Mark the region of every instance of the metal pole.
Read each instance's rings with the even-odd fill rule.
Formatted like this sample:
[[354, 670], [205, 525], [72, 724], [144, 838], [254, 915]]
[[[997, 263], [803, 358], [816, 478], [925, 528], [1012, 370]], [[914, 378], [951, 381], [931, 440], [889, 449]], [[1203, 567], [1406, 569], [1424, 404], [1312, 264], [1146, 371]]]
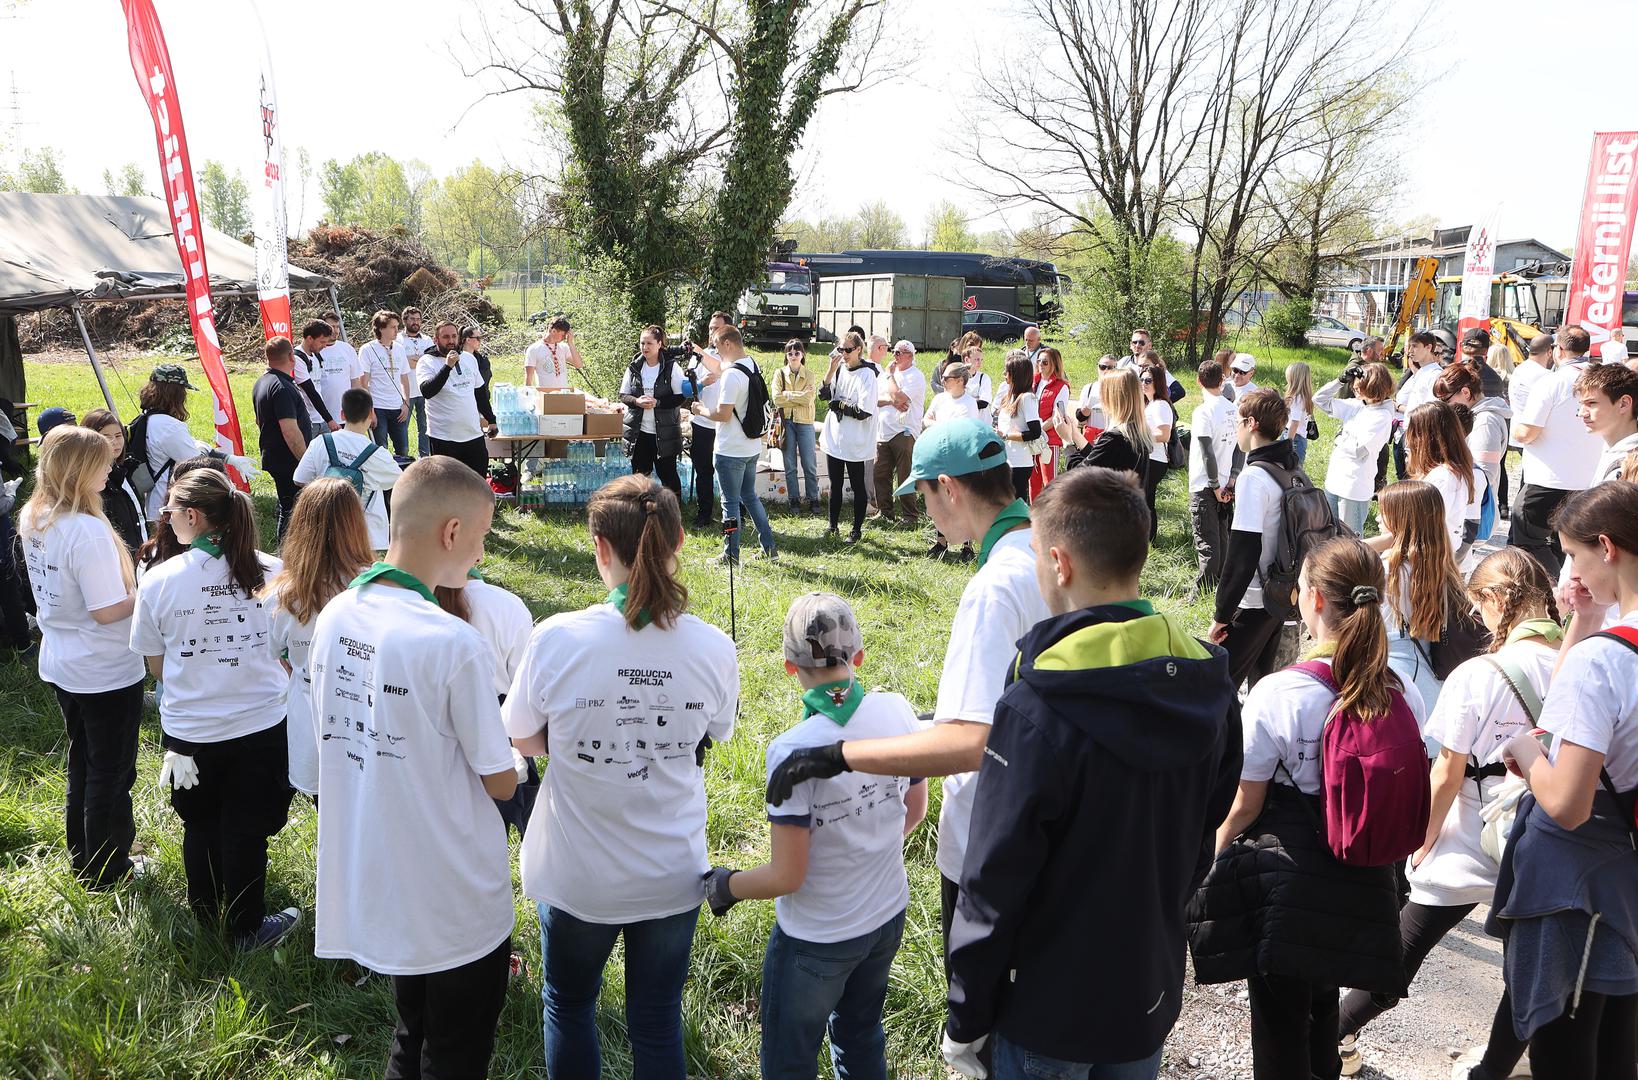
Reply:
[[89, 359], [109, 410], [118, 416], [119, 411], [114, 402], [99, 360], [96, 354], [84, 322], [80, 306], [76, 303], [71, 307]]
[[328, 290], [332, 305], [332, 309], [336, 312], [342, 341], [346, 343], [348, 339], [342, 315], [341, 305], [339, 303], [337, 288], [333, 285]]

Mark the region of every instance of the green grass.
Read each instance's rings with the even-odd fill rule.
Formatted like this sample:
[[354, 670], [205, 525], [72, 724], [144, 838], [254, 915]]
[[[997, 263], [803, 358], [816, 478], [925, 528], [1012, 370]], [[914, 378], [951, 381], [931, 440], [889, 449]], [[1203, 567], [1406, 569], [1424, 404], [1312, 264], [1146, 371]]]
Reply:
[[[362, 1077], [379, 1075], [394, 1021], [389, 988], [379, 977], [355, 988], [352, 966], [311, 956], [316, 816], [302, 801], [272, 847], [269, 902], [302, 907], [306, 924], [290, 944], [271, 954], [242, 956], [196, 925], [186, 909], [178, 821], [155, 785], [161, 755], [157, 717], [144, 723], [136, 795], [139, 843], [157, 857], [158, 872], [149, 882], [105, 894], [88, 894], [74, 883], [62, 845], [63, 729], [53, 698], [27, 668], [0, 661], [0, 1077]], [[796, 717], [797, 694], [780, 661], [780, 630], [788, 600], [805, 590], [828, 589], [851, 599], [866, 637], [866, 681], [904, 693], [918, 710], [932, 709], [951, 617], [969, 570], [920, 558], [927, 538], [905, 530], [868, 528], [864, 543], [849, 549], [826, 542], [822, 520], [778, 513], [772, 517], [783, 555], [777, 564], [751, 563], [735, 577], [742, 694], [738, 731], [708, 759], [709, 843], [713, 861], [746, 867], [766, 855], [767, 829], [762, 801], [764, 746]], [[722, 920], [701, 918], [684, 1007], [690, 1074], [705, 1077], [755, 1077], [760, 966], [773, 905], [746, 902]], [[906, 843], [912, 899], [887, 1004], [889, 1051], [901, 1077], [943, 1076], [936, 1049], [944, 1011], [935, 848], [937, 784], [928, 820]], [[502, 511], [489, 543], [485, 576], [521, 595], [537, 618], [602, 599], [580, 516], [570, 513], [542, 516]], [[1210, 619], [1210, 598], [1187, 601], [1195, 572], [1183, 478], [1175, 475], [1163, 487], [1161, 543], [1143, 574], [1146, 595], [1202, 633]], [[527, 957], [531, 978], [514, 983], [507, 996], [493, 1067], [494, 1076], [541, 1076], [538, 925], [520, 893], [515, 945]], [[95, 381], [83, 364], [28, 364], [29, 399], [82, 411], [101, 402]], [[688, 540], [683, 567], [694, 613], [726, 630], [730, 622], [724, 573], [701, 565], [716, 550], [713, 537]], [[630, 1076], [618, 964], [611, 966], [600, 1015], [609, 1076]], [[1320, 379], [1331, 377], [1346, 357], [1338, 349], [1260, 355], [1259, 381], [1268, 386], [1291, 359], [1308, 359]], [[123, 412], [145, 375], [152, 358], [119, 366], [112, 383]], [[247, 405], [255, 371], [241, 371], [232, 378], [249, 444], [256, 443]], [[1326, 436], [1310, 448], [1309, 470], [1320, 477], [1334, 423], [1322, 417]], [[265, 529], [270, 523], [271, 487], [264, 478], [254, 485]], [[1068, 356], [1077, 387], [1093, 371], [1094, 356]], [[522, 374], [516, 357], [497, 360], [498, 379]], [[208, 438], [208, 410], [202, 398], [192, 428]], [[1198, 392], [1180, 409], [1186, 419]]]

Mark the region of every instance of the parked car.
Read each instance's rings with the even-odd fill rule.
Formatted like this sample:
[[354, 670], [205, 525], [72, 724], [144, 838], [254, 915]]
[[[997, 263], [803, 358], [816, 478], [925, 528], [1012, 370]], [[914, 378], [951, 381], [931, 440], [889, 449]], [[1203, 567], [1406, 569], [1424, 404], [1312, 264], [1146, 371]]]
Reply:
[[1357, 341], [1363, 341], [1366, 336], [1363, 331], [1351, 328], [1339, 320], [1328, 316], [1316, 315], [1304, 337], [1310, 345], [1349, 348]]
[[978, 333], [981, 338], [991, 341], [1009, 341], [1021, 338], [1025, 329], [1037, 324], [1008, 313], [994, 310], [979, 309], [964, 311], [962, 318], [962, 332], [972, 331]]

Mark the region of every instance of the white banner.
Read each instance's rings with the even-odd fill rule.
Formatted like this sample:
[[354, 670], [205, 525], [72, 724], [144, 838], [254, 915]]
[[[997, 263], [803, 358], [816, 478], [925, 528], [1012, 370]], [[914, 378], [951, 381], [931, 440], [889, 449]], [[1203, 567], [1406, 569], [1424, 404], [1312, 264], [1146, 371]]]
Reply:
[[282, 124], [278, 109], [271, 60], [264, 27], [254, 0], [248, 0], [261, 33], [262, 59], [259, 83], [259, 113], [261, 142], [264, 162], [259, 193], [255, 199], [254, 228], [259, 305], [266, 337], [292, 337], [288, 276], [287, 225], [283, 179]]
[[1497, 226], [1500, 210], [1499, 204], [1489, 215], [1474, 224], [1469, 236], [1463, 266], [1461, 305], [1457, 331], [1458, 342], [1467, 330], [1474, 327], [1489, 329], [1491, 290], [1494, 275], [1497, 240]]

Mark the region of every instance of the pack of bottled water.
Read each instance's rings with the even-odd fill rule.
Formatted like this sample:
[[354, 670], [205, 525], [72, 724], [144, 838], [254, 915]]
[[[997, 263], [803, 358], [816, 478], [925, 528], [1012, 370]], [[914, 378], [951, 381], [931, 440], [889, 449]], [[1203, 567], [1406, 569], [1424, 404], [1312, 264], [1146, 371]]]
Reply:
[[509, 383], [495, 383], [491, 389], [491, 403], [496, 415], [496, 421], [500, 434], [512, 436], [521, 435], [532, 435], [537, 433], [536, 419], [532, 407], [532, 393], [526, 388], [521, 388]]

